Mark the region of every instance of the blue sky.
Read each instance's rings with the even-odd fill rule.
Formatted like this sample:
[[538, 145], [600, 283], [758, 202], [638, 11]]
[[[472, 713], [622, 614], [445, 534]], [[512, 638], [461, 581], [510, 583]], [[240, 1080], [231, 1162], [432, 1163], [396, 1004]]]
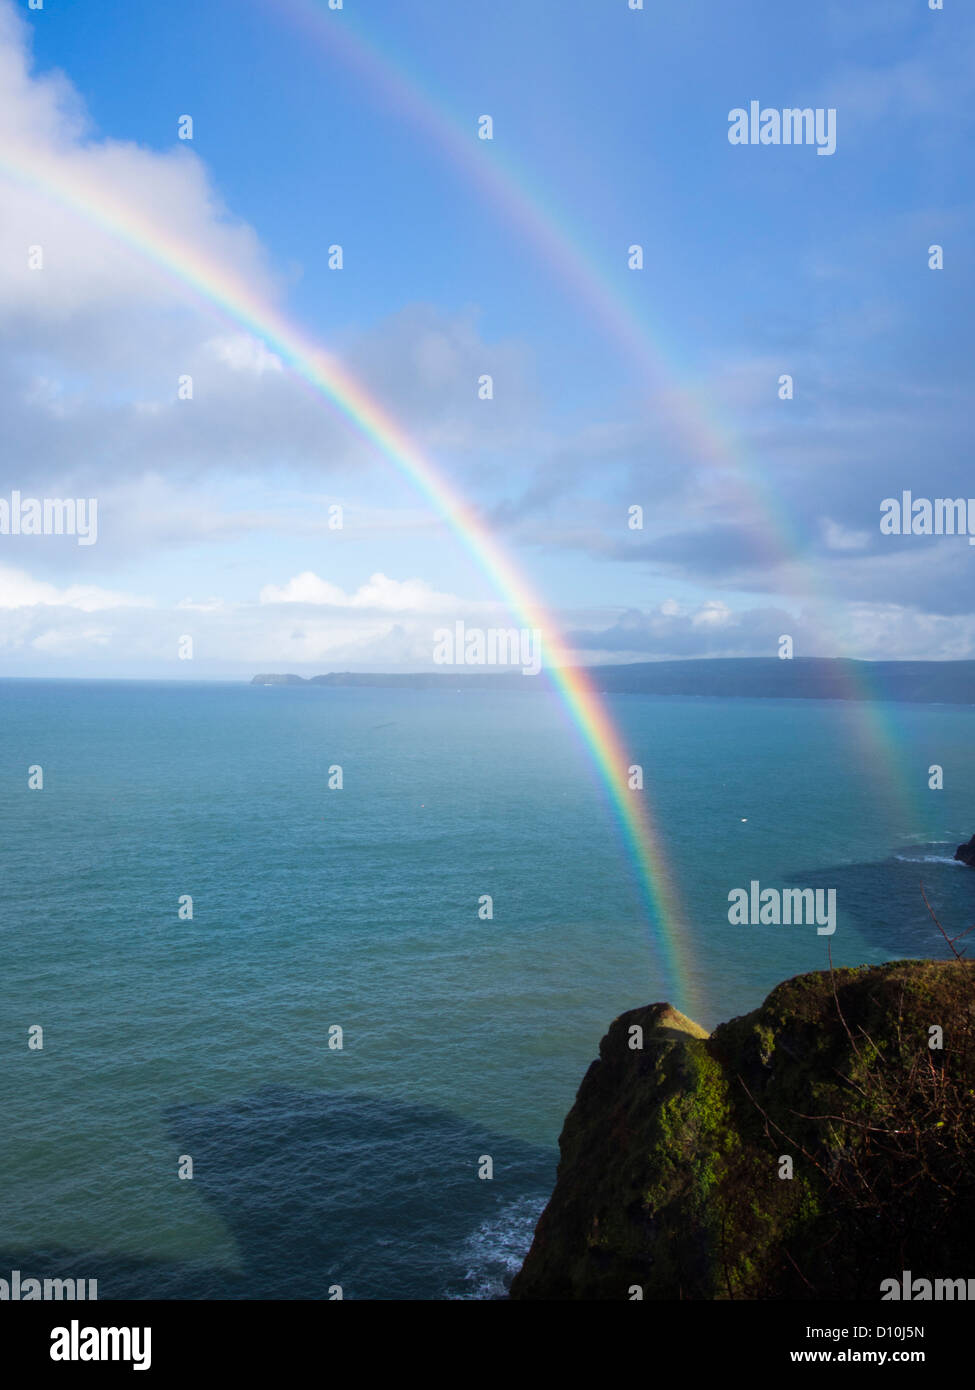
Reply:
[[[807, 6], [703, 0], [630, 11], [624, 0], [522, 0], [463, 5], [432, 0], [348, 0], [339, 13], [320, 0], [208, 0], [207, 5], [0, 3], [1, 136], [76, 168], [250, 282], [346, 362], [492, 524], [586, 661], [774, 654], [779, 633], [793, 633], [799, 653], [883, 658], [975, 656], [974, 551], [959, 537], [881, 536], [880, 501], [907, 488], [927, 497], [973, 495], [966, 426], [971, 387], [973, 14], [955, 0], [933, 13], [924, 0], [875, 0]], [[259, 346], [102, 231], [0, 169], [0, 383], [9, 431], [0, 461], [0, 495], [99, 498], [98, 544], [79, 548], [71, 537], [0, 536], [0, 654], [9, 673], [191, 676], [429, 666], [432, 629], [445, 620], [507, 621], [490, 583], [410, 484], [310, 398]], [[755, 100], [765, 107], [836, 108], [837, 150], [729, 144], [729, 111]], [[443, 120], [434, 131], [392, 85], [349, 56], [377, 53]], [[597, 311], [600, 295], [617, 296], [636, 334], [625, 338]], [[174, 633], [196, 634], [194, 662], [176, 661]], [[325, 508], [339, 500], [347, 513], [341, 534], [324, 528]], [[194, 402], [172, 400], [179, 373], [194, 374]], [[487, 162], [507, 179], [504, 198], [479, 175]], [[30, 244], [45, 246], [45, 270], [23, 269]], [[495, 400], [476, 400], [480, 373], [494, 375]], [[193, 115], [193, 142], [176, 140], [177, 118]], [[644, 531], [626, 528], [631, 503], [645, 507]], [[542, 218], [543, 236], [525, 235], [525, 207]], [[494, 117], [494, 141], [476, 139], [480, 114]], [[945, 245], [945, 269], [927, 268], [931, 243]], [[627, 269], [626, 248], [644, 246], [644, 270]], [[780, 374], [795, 377], [795, 400], [777, 398]], [[330, 243], [343, 244], [345, 268], [327, 269]], [[581, 260], [583, 274], [563, 270], [566, 246]]]

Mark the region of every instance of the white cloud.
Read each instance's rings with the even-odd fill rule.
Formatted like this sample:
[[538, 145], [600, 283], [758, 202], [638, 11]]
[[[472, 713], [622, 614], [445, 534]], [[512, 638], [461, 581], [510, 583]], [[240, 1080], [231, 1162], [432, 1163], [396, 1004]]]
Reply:
[[733, 615], [731, 609], [723, 602], [712, 600], [704, 603], [700, 610], [694, 614], [692, 621], [694, 627], [717, 628], [726, 626], [733, 621]]
[[[435, 629], [449, 616], [482, 614], [486, 621], [504, 623], [509, 617], [501, 606], [438, 592], [420, 579], [398, 580], [377, 572], [349, 592], [307, 570], [280, 586], [266, 586], [256, 601], [233, 603], [219, 596], [181, 599], [172, 605], [152, 605], [136, 597], [82, 585], [60, 588], [10, 568], [0, 569], [0, 654], [16, 666], [34, 654], [92, 664], [95, 673], [159, 673], [167, 667], [175, 678], [212, 673], [217, 667], [251, 675], [260, 669], [346, 669], [432, 668]], [[194, 638], [193, 665], [178, 661], [178, 639], [185, 634]], [[94, 627], [89, 616], [97, 610], [101, 621]]]
[[848, 551], [860, 551], [869, 547], [873, 538], [872, 534], [864, 530], [858, 530], [847, 527], [827, 517], [821, 519], [824, 542], [827, 548], [831, 550]]
[[[0, 388], [5, 404], [5, 436], [10, 456], [26, 460], [24, 483], [37, 492], [74, 473], [93, 485], [151, 469], [162, 475], [256, 473], [284, 466], [320, 474], [375, 466], [380, 453], [289, 370], [257, 331], [244, 331], [217, 304], [243, 294], [270, 314], [281, 314], [284, 287], [256, 233], [225, 206], [206, 164], [172, 130], [172, 147], [161, 151], [102, 137], [92, 128], [79, 96], [65, 77], [40, 74], [32, 68], [29, 27], [8, 0], [0, 0]], [[411, 306], [357, 339], [320, 344], [336, 354], [423, 448], [449, 448], [460, 466], [471, 467], [474, 455], [528, 440], [525, 412], [532, 399], [530, 361], [516, 345], [483, 342], [474, 309], [451, 315], [429, 306]], [[505, 390], [487, 411], [473, 388], [482, 371], [506, 382]], [[193, 401], [177, 399], [177, 380], [193, 376]], [[29, 268], [27, 249], [35, 245], [43, 252], [43, 269]]]
[[239, 334], [214, 338], [207, 346], [217, 360], [226, 363], [235, 371], [252, 373], [258, 375], [268, 371], [282, 372], [284, 368], [280, 358], [268, 350], [264, 343], [247, 334]]
[[[31, 71], [30, 29], [10, 4], [0, 5], [0, 150], [0, 189], [4, 211], [0, 265], [0, 305], [6, 318], [61, 327], [93, 307], [101, 314], [107, 306], [173, 305], [172, 278], [151, 254], [143, 254], [137, 243], [147, 238], [187, 263], [220, 265], [229, 277], [243, 277], [258, 293], [269, 293], [274, 285], [258, 238], [249, 227], [229, 217], [201, 160], [174, 136], [172, 149], [159, 153], [133, 143], [94, 138], [81, 99], [63, 75], [43, 76]], [[27, 247], [38, 246], [43, 250], [43, 270], [28, 269]]]
[[456, 596], [437, 592], [421, 579], [398, 581], [378, 572], [351, 594], [306, 570], [280, 586], [267, 585], [260, 591], [260, 604], [304, 604], [400, 613], [441, 613], [447, 611], [468, 611], [480, 606], [465, 602]]
[[30, 646], [33, 651], [43, 655], [63, 658], [85, 656], [90, 657], [95, 650], [108, 648], [112, 640], [112, 632], [106, 628], [85, 627], [74, 629], [49, 628], [30, 640]]
[[33, 579], [26, 572], [5, 566], [0, 566], [0, 609], [20, 609], [40, 606], [76, 609], [87, 613], [114, 608], [147, 606], [147, 600], [89, 585], [74, 584], [60, 589], [52, 584]]

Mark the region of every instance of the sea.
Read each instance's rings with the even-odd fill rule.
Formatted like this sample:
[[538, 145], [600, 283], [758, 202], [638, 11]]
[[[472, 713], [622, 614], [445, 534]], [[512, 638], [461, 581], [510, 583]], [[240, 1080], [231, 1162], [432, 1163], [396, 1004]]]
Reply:
[[[672, 903], [666, 918], [649, 907], [591, 754], [553, 692], [261, 686], [245, 683], [0, 680], [0, 1049], [0, 1276], [97, 1278], [98, 1299], [502, 1299], [555, 1181], [560, 1126], [611, 1019], [626, 1009], [668, 998], [708, 1028], [755, 1008], [781, 979], [828, 966], [949, 954], [945, 940], [975, 923], [975, 873], [951, 858], [975, 830], [975, 707], [614, 695], [605, 698], [634, 762], [640, 762]], [[813, 925], [731, 925], [728, 894], [751, 885], [836, 890], [836, 931], [827, 937]]]

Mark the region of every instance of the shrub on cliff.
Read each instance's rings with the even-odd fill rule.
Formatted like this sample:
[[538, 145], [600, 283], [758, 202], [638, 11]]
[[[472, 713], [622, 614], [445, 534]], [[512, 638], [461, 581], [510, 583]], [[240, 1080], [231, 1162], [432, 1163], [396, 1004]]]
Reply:
[[925, 1277], [968, 1276], [975, 1225], [975, 964], [959, 958], [947, 962], [913, 961], [801, 975], [778, 986], [758, 1010], [718, 1027], [711, 1037], [665, 1004], [625, 1013], [610, 1026], [564, 1126], [557, 1184], [511, 1294], [513, 1298], [629, 1298], [637, 1286], [645, 1299], [880, 1298], [880, 1282], [907, 1269]]

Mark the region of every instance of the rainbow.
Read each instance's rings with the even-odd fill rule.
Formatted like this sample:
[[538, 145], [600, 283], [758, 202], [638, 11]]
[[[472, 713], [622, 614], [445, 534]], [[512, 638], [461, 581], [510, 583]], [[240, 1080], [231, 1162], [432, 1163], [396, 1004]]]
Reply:
[[[610, 344], [656, 389], [656, 404], [666, 412], [700, 462], [711, 472], [717, 487], [729, 490], [758, 524], [764, 559], [788, 577], [792, 598], [806, 602], [836, 597], [820, 569], [801, 559], [802, 543], [784, 507], [772, 491], [772, 469], [760, 470], [746, 458], [732, 430], [722, 424], [703, 393], [675, 380], [676, 352], [661, 350], [644, 320], [638, 297], [644, 277], [623, 269], [623, 248], [619, 248], [619, 279], [605, 267], [605, 253], [588, 250], [564, 210], [539, 196], [540, 178], [522, 173], [501, 142], [479, 142], [475, 137], [476, 111], [459, 121], [445, 99], [411, 75], [403, 61], [383, 50], [375, 38], [358, 32], [348, 11], [326, 10], [324, 0], [272, 0], [275, 22], [283, 11], [304, 34], [355, 72], [396, 116], [410, 118], [481, 195], [492, 212], [505, 218], [539, 254], [539, 263], [571, 291], [572, 301], [584, 304]], [[918, 809], [899, 753], [896, 715], [871, 697], [872, 681], [867, 667], [848, 676], [850, 740], [867, 748], [879, 794], [894, 798], [912, 824]], [[838, 648], [844, 644], [829, 632], [823, 634]]]
[[83, 217], [164, 271], [220, 316], [263, 340], [299, 378], [411, 482], [450, 526], [521, 623], [542, 633], [547, 672], [597, 767], [636, 873], [643, 908], [650, 920], [667, 991], [679, 1008], [690, 1011], [695, 1003], [695, 980], [690, 967], [687, 937], [671, 873], [645, 791], [630, 791], [627, 774], [630, 762], [617, 731], [588, 674], [571, 665], [555, 621], [471, 505], [337, 359], [321, 349], [275, 307], [259, 298], [247, 285], [191, 245], [163, 229], [61, 157], [6, 140], [0, 159], [1, 172]]

